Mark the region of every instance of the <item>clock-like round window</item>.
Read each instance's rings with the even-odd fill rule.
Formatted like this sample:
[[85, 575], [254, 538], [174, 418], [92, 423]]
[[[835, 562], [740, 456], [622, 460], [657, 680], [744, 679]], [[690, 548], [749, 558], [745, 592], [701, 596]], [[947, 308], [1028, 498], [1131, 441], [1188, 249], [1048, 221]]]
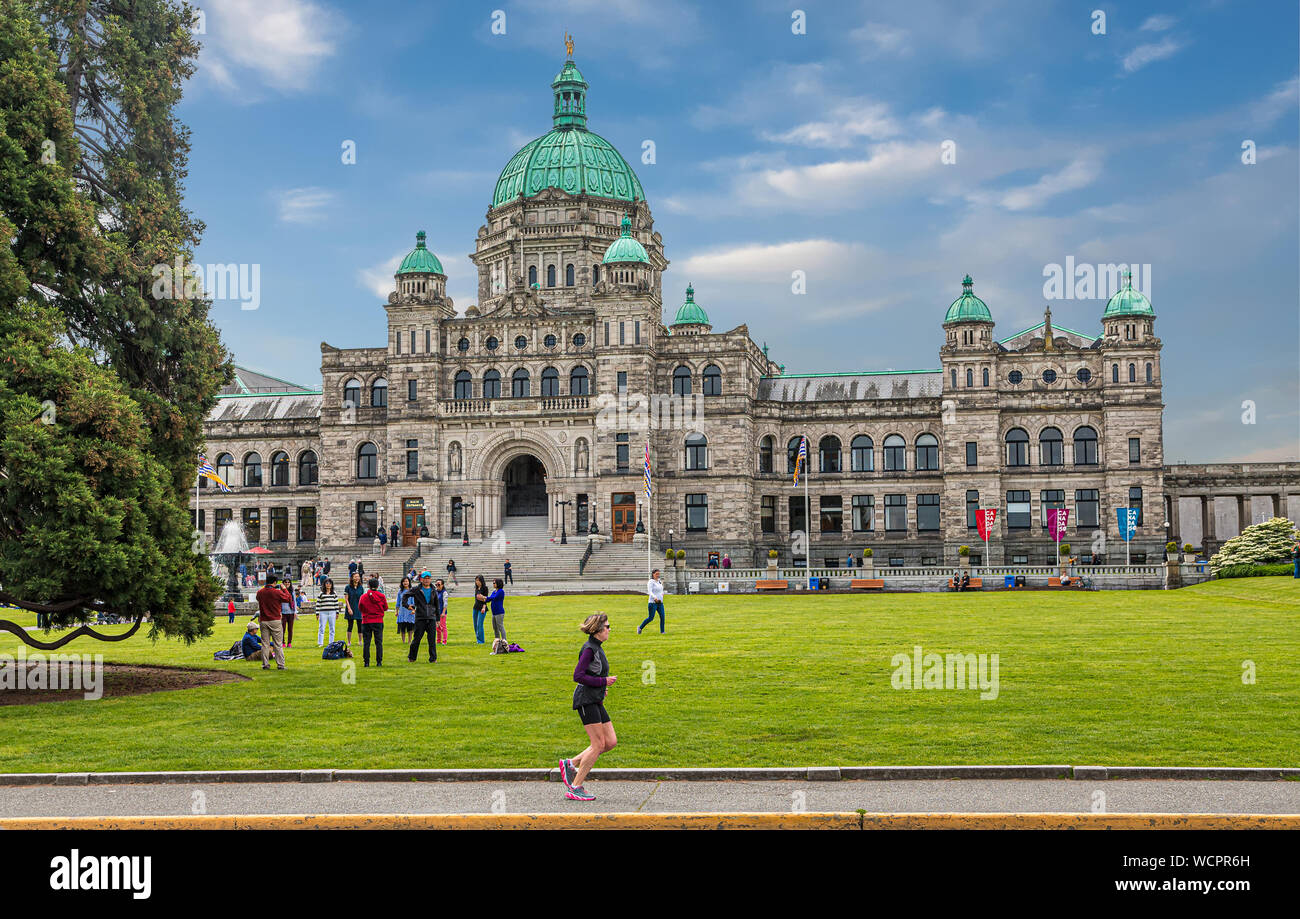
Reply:
[[1017, 370], [1013, 370], [1008, 375], [1008, 379], [1010, 383], [1017, 385], [1021, 383], [1023, 378], [1021, 371]]
[[498, 348], [499, 342], [496, 337], [492, 336], [486, 340], [486, 346], [489, 351], [494, 351]]

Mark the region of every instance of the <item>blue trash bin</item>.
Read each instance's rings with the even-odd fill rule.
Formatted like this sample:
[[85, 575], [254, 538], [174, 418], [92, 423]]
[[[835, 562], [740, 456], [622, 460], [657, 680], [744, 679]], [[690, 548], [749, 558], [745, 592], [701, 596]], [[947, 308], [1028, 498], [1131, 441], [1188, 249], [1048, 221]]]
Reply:
[[1004, 588], [1010, 588], [1014, 587], [1015, 578], [1014, 575], [1006, 575], [1004, 578]]
[[820, 590], [820, 577], [811, 577], [810, 580], [810, 590]]

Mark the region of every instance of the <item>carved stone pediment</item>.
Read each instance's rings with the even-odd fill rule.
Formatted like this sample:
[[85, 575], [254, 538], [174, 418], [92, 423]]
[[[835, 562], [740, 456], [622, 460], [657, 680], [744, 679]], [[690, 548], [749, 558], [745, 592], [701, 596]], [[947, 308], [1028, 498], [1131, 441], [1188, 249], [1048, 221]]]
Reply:
[[482, 315], [487, 318], [522, 317], [537, 317], [550, 315], [550, 311], [544, 306], [539, 291], [528, 289], [514, 289], [496, 300], [491, 310]]

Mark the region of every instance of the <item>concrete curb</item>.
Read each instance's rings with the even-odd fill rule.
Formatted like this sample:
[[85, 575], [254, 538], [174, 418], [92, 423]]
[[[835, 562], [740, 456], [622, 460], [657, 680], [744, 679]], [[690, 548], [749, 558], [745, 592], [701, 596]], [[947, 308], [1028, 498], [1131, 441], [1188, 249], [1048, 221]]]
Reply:
[[334, 829], [338, 830], [385, 829], [831, 829], [852, 830], [1018, 829], [1027, 830], [1208, 829], [1231, 830], [1256, 829], [1300, 829], [1300, 815], [1201, 814], [929, 813], [908, 814], [833, 812], [829, 813], [607, 813], [404, 815], [210, 815], [32, 818], [0, 818], [0, 830], [135, 830]]
[[[593, 779], [611, 781], [778, 781], [1018, 780], [1195, 780], [1262, 781], [1300, 780], [1300, 768], [1023, 765], [951, 765], [943, 766], [848, 766], [689, 768], [596, 768], [590, 773]], [[384, 782], [477, 782], [560, 781], [558, 767], [547, 769], [512, 769], [240, 770], [79, 773], [0, 773], [0, 786], [160, 784]]]

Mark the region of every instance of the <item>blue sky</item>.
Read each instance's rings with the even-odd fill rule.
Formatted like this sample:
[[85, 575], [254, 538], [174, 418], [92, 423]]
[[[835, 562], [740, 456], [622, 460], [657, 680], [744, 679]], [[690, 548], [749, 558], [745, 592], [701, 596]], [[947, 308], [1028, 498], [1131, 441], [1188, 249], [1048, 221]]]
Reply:
[[[620, 149], [642, 181], [670, 261], [664, 284], [667, 322], [692, 282], [717, 331], [744, 324], [790, 372], [936, 368], [943, 314], [969, 271], [1003, 338], [1043, 320], [1045, 266], [1066, 262], [1148, 264], [1164, 359], [1166, 461], [1300, 459], [1300, 224], [1297, 5], [1289, 2], [1069, 3], [984, 0], [785, 4], [626, 0], [429, 3], [208, 0], [199, 66], [179, 113], [193, 131], [186, 203], [207, 226], [197, 262], [260, 264], [262, 301], [256, 311], [218, 300], [211, 313], [239, 364], [318, 386], [321, 340], [340, 347], [379, 346], [385, 338], [384, 290], [420, 228], [448, 271], [448, 291], [462, 311], [476, 299], [470, 253], [500, 170], [522, 144], [550, 129], [550, 81], [564, 59], [563, 35], [574, 34], [576, 60], [589, 82], [589, 126]], [[1053, 301], [1055, 324], [1097, 334], [1105, 298]], [[794, 270], [806, 272], [806, 294], [790, 290]], [[343, 142], [356, 142], [356, 164], [342, 163]], [[1242, 424], [1244, 400], [1256, 403], [1256, 423]], [[505, 34], [492, 34], [495, 10], [505, 12]], [[792, 30], [794, 9], [804, 11], [805, 33]], [[1242, 163], [1244, 141], [1254, 144], [1254, 165]], [[641, 162], [646, 140], [655, 145], [655, 163]], [[948, 141], [956, 162], [940, 161]]]

